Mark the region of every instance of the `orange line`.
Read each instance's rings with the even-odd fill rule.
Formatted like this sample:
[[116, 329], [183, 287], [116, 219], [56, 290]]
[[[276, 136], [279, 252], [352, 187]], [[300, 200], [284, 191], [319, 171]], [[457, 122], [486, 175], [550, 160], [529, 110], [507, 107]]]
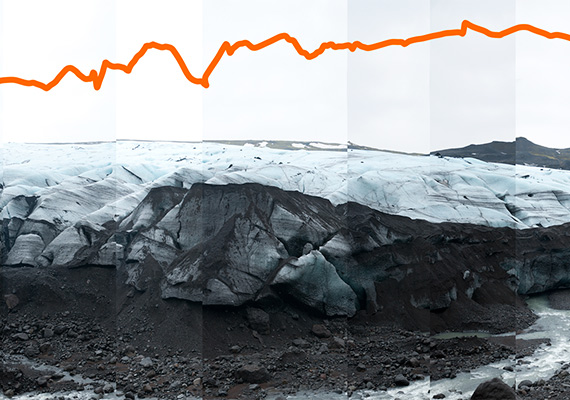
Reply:
[[550, 39], [559, 39], [570, 41], [570, 34], [558, 32], [549, 32], [528, 24], [519, 24], [501, 31], [492, 31], [464, 19], [460, 29], [451, 29], [403, 39], [390, 39], [370, 44], [364, 44], [358, 41], [342, 43], [325, 42], [312, 52], [303, 49], [297, 39], [284, 32], [259, 43], [254, 44], [247, 40], [239, 41], [233, 44], [224, 42], [206, 69], [201, 79], [192, 75], [178, 50], [172, 45], [153, 42], [145, 43], [127, 65], [115, 63], [106, 60], [102, 62], [99, 72], [92, 70], [86, 75], [73, 65], [69, 65], [63, 68], [52, 81], [45, 83], [34, 80], [28, 80], [16, 77], [0, 77], [0, 84], [12, 83], [24, 86], [35, 87], [48, 91], [54, 88], [68, 73], [72, 73], [83, 82], [92, 82], [94, 89], [99, 91], [108, 70], [119, 70], [130, 74], [135, 66], [148, 50], [153, 49], [170, 52], [177, 62], [186, 79], [192, 83], [208, 88], [210, 76], [224, 55], [232, 55], [240, 48], [244, 47], [252, 51], [257, 51], [263, 49], [280, 41], [284, 41], [291, 44], [298, 54], [309, 60], [315, 59], [329, 49], [336, 50], [349, 50], [353, 52], [357, 50], [372, 51], [391, 46], [400, 46], [405, 47], [411, 44], [423, 42], [441, 38], [458, 36], [464, 37], [469, 29], [491, 38], [503, 38], [516, 32], [525, 31]]

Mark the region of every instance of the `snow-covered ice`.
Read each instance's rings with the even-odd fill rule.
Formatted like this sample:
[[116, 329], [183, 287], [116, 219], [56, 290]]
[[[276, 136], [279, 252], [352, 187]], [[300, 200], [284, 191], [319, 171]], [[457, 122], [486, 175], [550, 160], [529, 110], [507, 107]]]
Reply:
[[383, 212], [436, 222], [445, 221], [520, 228], [555, 225], [570, 222], [570, 171], [489, 163], [472, 158], [461, 159], [399, 154], [381, 151], [349, 149], [339, 151], [325, 150], [283, 150], [262, 146], [241, 146], [218, 143], [188, 143], [120, 141], [115, 143], [71, 144], [4, 144], [3, 186], [0, 196], [0, 207], [4, 219], [18, 216], [22, 197], [37, 197], [33, 212], [26, 219], [53, 222], [57, 226], [70, 226], [81, 219], [100, 224], [110, 220], [119, 221], [128, 215], [153, 186], [171, 186], [188, 187], [197, 182], [220, 184], [255, 182], [326, 198], [335, 204], [354, 201]]

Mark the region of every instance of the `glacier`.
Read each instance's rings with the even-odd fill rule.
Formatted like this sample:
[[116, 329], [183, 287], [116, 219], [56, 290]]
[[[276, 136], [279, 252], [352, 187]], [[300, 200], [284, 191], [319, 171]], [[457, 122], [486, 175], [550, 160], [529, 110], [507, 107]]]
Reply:
[[197, 183], [221, 185], [228, 184], [257, 183], [326, 198], [336, 205], [352, 201], [385, 213], [436, 222], [452, 222], [521, 229], [558, 225], [570, 222], [570, 171], [525, 166], [489, 163], [470, 158], [454, 158], [403, 154], [380, 151], [324, 146], [322, 151], [304, 149], [286, 150], [248, 144], [242, 146], [212, 142], [191, 143], [118, 141], [109, 143], [65, 144], [32, 144], [4, 143], [3, 181], [0, 196], [1, 216], [3, 220], [26, 219], [27, 224], [47, 222], [62, 230], [82, 220], [95, 224], [103, 224], [109, 221], [119, 222], [126, 218], [153, 187], [168, 186], [188, 188]]

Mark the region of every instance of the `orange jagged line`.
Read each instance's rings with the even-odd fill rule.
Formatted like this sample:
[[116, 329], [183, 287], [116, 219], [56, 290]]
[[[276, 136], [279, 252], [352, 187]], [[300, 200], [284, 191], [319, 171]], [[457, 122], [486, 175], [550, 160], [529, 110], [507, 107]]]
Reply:
[[177, 62], [186, 79], [192, 83], [209, 88], [209, 78], [221, 59], [226, 54], [230, 56], [241, 47], [245, 47], [252, 51], [258, 51], [283, 40], [291, 44], [298, 54], [309, 60], [315, 59], [328, 49], [337, 50], [349, 50], [353, 52], [358, 49], [365, 51], [372, 51], [391, 46], [400, 46], [405, 47], [411, 44], [423, 42], [441, 38], [458, 36], [464, 37], [469, 29], [491, 38], [503, 38], [516, 32], [525, 31], [550, 39], [562, 39], [570, 42], [570, 34], [559, 32], [550, 32], [528, 24], [519, 24], [501, 31], [492, 31], [464, 19], [460, 29], [445, 30], [404, 39], [390, 39], [370, 44], [365, 44], [359, 41], [341, 43], [325, 42], [312, 52], [305, 50], [295, 38], [286, 33], [279, 34], [259, 43], [254, 44], [247, 40], [242, 40], [232, 44], [227, 41], [223, 43], [200, 79], [192, 75], [178, 50], [172, 45], [153, 42], [145, 43], [127, 65], [111, 62], [104, 59], [98, 72], [92, 69], [87, 76], [72, 64], [63, 68], [52, 81], [45, 83], [35, 80], [28, 80], [16, 77], [0, 77], [0, 84], [12, 83], [24, 86], [35, 87], [48, 91], [54, 88], [68, 73], [72, 73], [85, 83], [92, 82], [95, 90], [99, 90], [108, 70], [119, 70], [130, 74], [135, 66], [148, 50], [153, 49], [170, 52]]

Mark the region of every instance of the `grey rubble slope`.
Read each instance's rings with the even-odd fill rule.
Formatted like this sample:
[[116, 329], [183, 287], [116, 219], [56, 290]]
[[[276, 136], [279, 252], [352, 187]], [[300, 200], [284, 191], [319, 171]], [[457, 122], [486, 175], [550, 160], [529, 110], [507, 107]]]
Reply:
[[[2, 265], [12, 267], [76, 267], [93, 265], [116, 267], [123, 282], [143, 292], [159, 275], [161, 297], [182, 299], [209, 305], [237, 306], [257, 302], [290, 301], [329, 316], [341, 315], [352, 316], [361, 308], [381, 318], [397, 320], [410, 328], [439, 330], [452, 329], [479, 329], [498, 330], [516, 328], [516, 320], [499, 327], [488, 313], [515, 312], [518, 294], [530, 294], [570, 286], [570, 224], [522, 231], [465, 224], [445, 223], [438, 224], [385, 214], [355, 203], [333, 206], [328, 200], [257, 184], [229, 185], [220, 186], [196, 184], [189, 189], [170, 187], [155, 187], [127, 218], [99, 225], [83, 222], [64, 228], [20, 218], [3, 221], [2, 242]], [[23, 198], [21, 204], [31, 214], [34, 203]]]

